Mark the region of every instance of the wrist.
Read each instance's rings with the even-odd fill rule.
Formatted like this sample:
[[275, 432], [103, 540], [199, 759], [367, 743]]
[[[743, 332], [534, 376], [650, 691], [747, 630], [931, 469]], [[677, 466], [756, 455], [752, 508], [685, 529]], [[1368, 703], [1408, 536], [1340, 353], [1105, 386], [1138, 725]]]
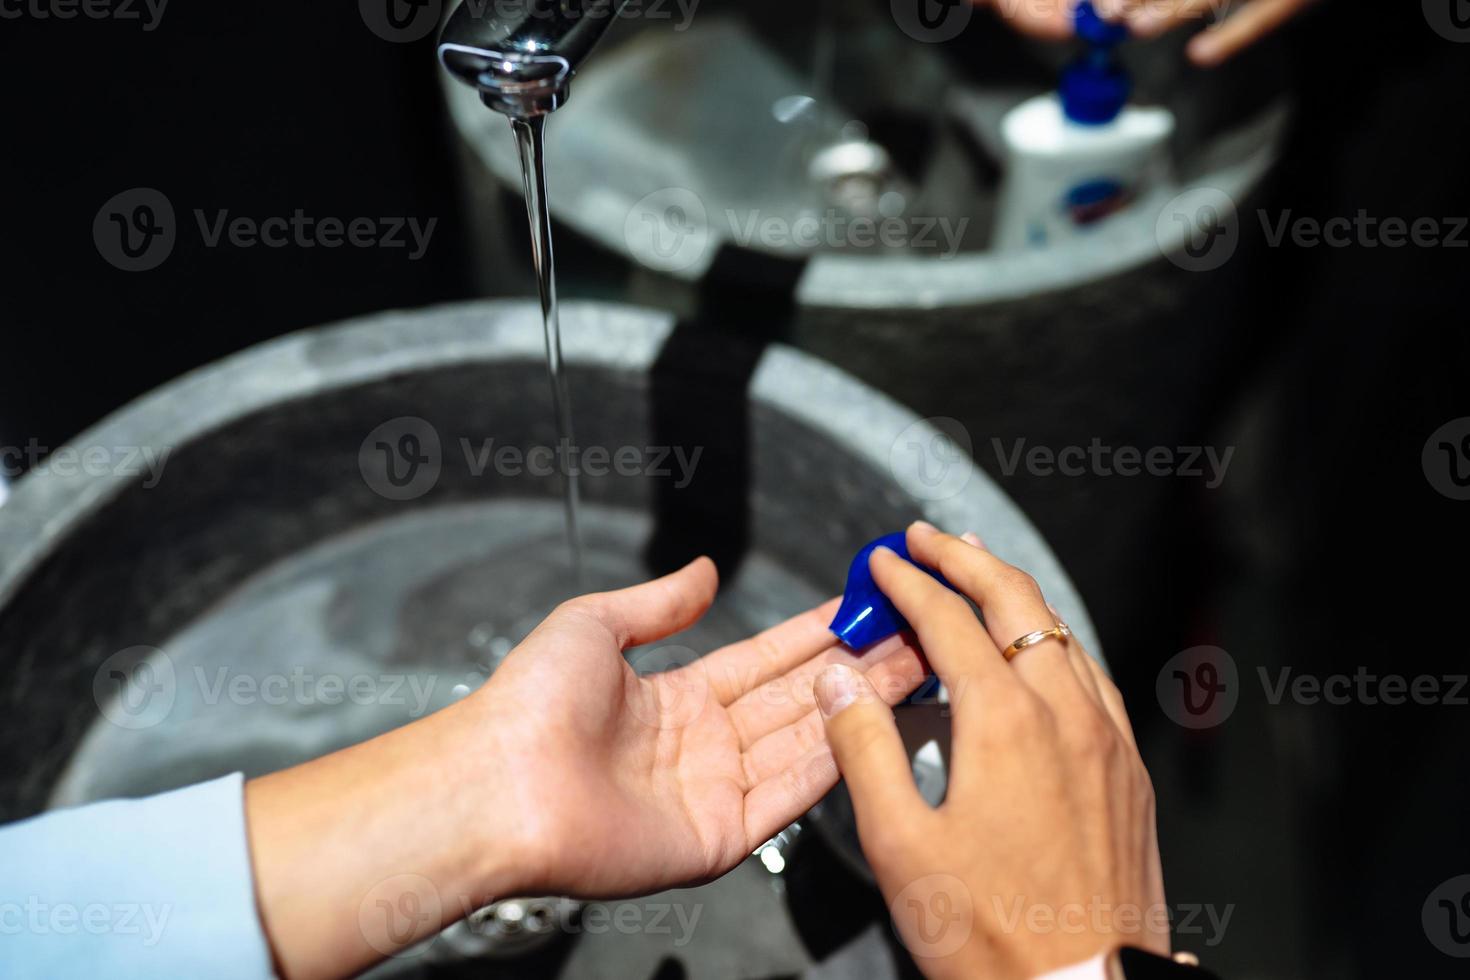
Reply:
[[407, 726], [292, 769], [250, 781], [246, 788], [246, 815], [261, 918], [281, 972], [287, 976], [323, 977], [358, 970], [427, 938], [495, 897], [517, 893], [523, 880], [513, 807], [496, 797], [505, 790], [498, 726], [472, 697]]
[[492, 901], [535, 894], [538, 882], [543, 878], [549, 841], [538, 833], [538, 805], [527, 769], [514, 763], [525, 748], [516, 731], [514, 713], [505, 711], [482, 691], [445, 710], [448, 733], [441, 750], [444, 761], [439, 775], [440, 791], [453, 815], [443, 831], [457, 839], [445, 842], [450, 854], [467, 870], [465, 899], [476, 902], [460, 912], [460, 917]]

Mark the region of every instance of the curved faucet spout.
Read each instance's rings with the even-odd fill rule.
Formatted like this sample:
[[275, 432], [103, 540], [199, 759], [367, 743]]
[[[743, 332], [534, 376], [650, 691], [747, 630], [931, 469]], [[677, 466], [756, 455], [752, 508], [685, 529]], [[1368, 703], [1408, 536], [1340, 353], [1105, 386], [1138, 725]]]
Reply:
[[567, 98], [570, 79], [628, 0], [464, 0], [447, 21], [438, 48], [441, 63], [454, 76], [477, 89], [486, 105], [514, 119], [543, 115], [559, 107]]

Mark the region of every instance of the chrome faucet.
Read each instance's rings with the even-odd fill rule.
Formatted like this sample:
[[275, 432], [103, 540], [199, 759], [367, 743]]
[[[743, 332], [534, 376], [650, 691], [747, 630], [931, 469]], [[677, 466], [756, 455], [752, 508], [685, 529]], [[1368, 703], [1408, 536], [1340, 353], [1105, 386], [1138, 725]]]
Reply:
[[485, 105], [514, 119], [526, 119], [547, 114], [564, 103], [568, 95], [569, 81], [628, 0], [464, 0], [449, 18], [437, 46], [441, 62], [450, 73], [478, 90]]

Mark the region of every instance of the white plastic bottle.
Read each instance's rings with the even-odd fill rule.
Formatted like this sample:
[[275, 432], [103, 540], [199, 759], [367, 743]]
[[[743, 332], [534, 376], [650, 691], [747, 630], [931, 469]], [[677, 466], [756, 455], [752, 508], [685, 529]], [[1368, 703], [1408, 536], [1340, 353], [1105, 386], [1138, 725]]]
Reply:
[[1147, 188], [1169, 179], [1168, 141], [1174, 130], [1174, 116], [1167, 108], [1128, 106], [1132, 82], [1113, 56], [1113, 47], [1127, 35], [1126, 27], [1101, 21], [1088, 0], [1081, 0], [1074, 15], [1078, 36], [1088, 43], [1088, 51], [1064, 72], [1058, 92], [1032, 98], [1009, 112], [1001, 122], [1001, 134], [1007, 150], [1007, 172], [1002, 185], [993, 246], [1002, 249], [1048, 247], [1087, 232], [1094, 224], [1125, 207]]

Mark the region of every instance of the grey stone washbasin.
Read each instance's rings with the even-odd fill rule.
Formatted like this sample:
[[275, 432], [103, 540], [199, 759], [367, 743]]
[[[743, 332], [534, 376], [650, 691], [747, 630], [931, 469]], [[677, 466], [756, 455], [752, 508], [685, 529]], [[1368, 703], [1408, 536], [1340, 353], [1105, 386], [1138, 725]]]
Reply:
[[[557, 478], [495, 452], [554, 446], [539, 310], [529, 302], [486, 302], [375, 316], [286, 336], [188, 374], [119, 411], [73, 440], [72, 448], [103, 447], [114, 461], [139, 448], [164, 461], [155, 479], [125, 468], [33, 471], [0, 508], [0, 661], [7, 675], [0, 721], [0, 821], [14, 820], [57, 805], [158, 791], [232, 771], [267, 772], [352, 743], [441, 707], [472, 689], [554, 604], [577, 590], [567, 566]], [[1100, 650], [1083, 602], [1030, 522], [969, 459], [945, 456], [936, 429], [828, 364], [780, 345], [754, 346], [659, 313], [609, 305], [569, 304], [562, 314], [579, 446], [607, 449], [606, 475], [583, 475], [587, 589], [626, 585], [708, 550], [722, 565], [722, 594], [706, 620], [673, 642], [700, 653], [790, 616], [840, 591], [850, 557], [864, 542], [922, 516], [946, 528], [978, 530], [997, 553], [1029, 569], [1092, 651]], [[765, 868], [752, 861], [704, 894], [715, 919], [731, 900], [743, 911], [676, 951], [660, 936], [581, 936], [561, 975], [597, 976], [610, 967], [596, 951], [620, 942], [619, 975], [647, 975], [669, 954], [681, 957], [690, 976], [729, 975], [721, 964], [792, 973], [811, 966]], [[731, 958], [732, 942], [761, 929], [763, 965]]]

